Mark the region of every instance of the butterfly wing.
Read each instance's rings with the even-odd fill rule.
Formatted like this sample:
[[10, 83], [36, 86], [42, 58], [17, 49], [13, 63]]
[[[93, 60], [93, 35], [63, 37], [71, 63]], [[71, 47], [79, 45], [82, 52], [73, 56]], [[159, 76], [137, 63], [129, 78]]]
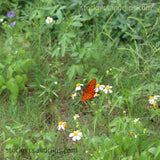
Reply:
[[95, 89], [96, 79], [92, 79], [87, 86], [85, 90], [89, 92], [94, 90]]
[[95, 92], [94, 88], [95, 90], [96, 79], [94, 79], [90, 81], [85, 90], [82, 96], [82, 102], [84, 102], [89, 99], [93, 99], [94, 97]]
[[93, 99], [94, 98], [94, 94], [88, 93], [89, 92], [84, 92], [82, 96], [82, 102], [85, 102], [86, 100]]

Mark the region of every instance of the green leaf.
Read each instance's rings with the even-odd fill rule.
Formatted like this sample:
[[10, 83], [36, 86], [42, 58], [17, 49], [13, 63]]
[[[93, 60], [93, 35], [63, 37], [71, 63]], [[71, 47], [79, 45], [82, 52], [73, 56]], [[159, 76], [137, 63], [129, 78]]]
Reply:
[[38, 10], [34, 10], [31, 14], [29, 20], [30, 21], [35, 18], [38, 12]]
[[2, 93], [5, 88], [6, 90], [6, 86], [5, 85], [1, 87], [0, 90], [0, 95]]
[[8, 143], [13, 144], [21, 146], [23, 139], [23, 137], [16, 137], [11, 139], [6, 143]]
[[153, 147], [148, 150], [148, 151], [154, 155], [156, 154], [157, 148], [155, 147]]
[[75, 72], [76, 68], [74, 64], [73, 66], [71, 66], [67, 72], [67, 73], [69, 80], [70, 82], [72, 78], [75, 74]]
[[72, 25], [76, 27], [81, 27], [82, 25], [82, 23], [78, 21], [77, 22], [73, 22]]
[[23, 127], [25, 125], [19, 124], [17, 124], [12, 127], [14, 129], [18, 129]]
[[15, 131], [13, 130], [12, 129], [10, 126], [5, 126], [6, 129], [14, 135], [15, 135]]
[[77, 65], [76, 64], [75, 69], [78, 74], [83, 74], [83, 72], [84, 70], [82, 65]]
[[16, 97], [18, 96], [19, 89], [16, 83], [15, 79], [12, 78], [6, 82], [6, 85], [7, 89], [11, 91], [12, 97], [13, 99], [13, 96]]
[[56, 12], [56, 16], [58, 17], [58, 22], [60, 23], [62, 20], [62, 16], [63, 18], [62, 13], [60, 9]]
[[14, 71], [12, 68], [12, 66], [9, 66], [8, 70], [7, 71], [7, 78], [11, 78]]
[[155, 158], [157, 158], [157, 157], [160, 153], [160, 144], [157, 148], [157, 150], [155, 154]]
[[12, 153], [10, 153], [12, 148], [13, 148], [13, 144], [6, 144], [4, 151], [4, 157], [10, 157], [8, 156]]
[[58, 47], [56, 48], [55, 48], [52, 54], [52, 57], [56, 56], [57, 57], [58, 56], [60, 52], [59, 53], [60, 48]]
[[5, 65], [4, 66], [1, 62], [0, 64], [0, 69], [4, 69]]
[[16, 80], [17, 84], [21, 84], [23, 81], [23, 77], [19, 75], [16, 75], [15, 78], [15, 82]]
[[3, 76], [1, 74], [0, 77], [0, 87], [4, 85], [5, 84], [5, 80]]

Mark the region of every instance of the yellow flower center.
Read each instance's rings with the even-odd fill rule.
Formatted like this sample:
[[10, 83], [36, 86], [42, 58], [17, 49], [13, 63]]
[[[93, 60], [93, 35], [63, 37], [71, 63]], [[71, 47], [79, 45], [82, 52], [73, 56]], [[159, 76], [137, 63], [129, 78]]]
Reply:
[[48, 19], [49, 23], [51, 20], [49, 17]]
[[74, 97], [74, 94], [72, 94], [71, 97]]
[[59, 120], [58, 125], [62, 125], [62, 121], [60, 121]]
[[153, 107], [156, 107], [157, 105], [154, 101], [153, 103]]
[[99, 82], [96, 86], [96, 88], [99, 88], [100, 86]]
[[78, 118], [78, 115], [75, 115], [76, 118]]
[[88, 153], [87, 149], [86, 152], [87, 153]]
[[74, 132], [73, 135], [76, 136], [79, 134], [76, 132]]
[[108, 90], [111, 88], [108, 86], [105, 88]]
[[135, 122], [138, 122], [138, 119], [135, 119]]
[[151, 100], [155, 97], [152, 96], [150, 96], [149, 99]]
[[67, 125], [65, 124], [63, 124], [64, 129]]
[[79, 83], [75, 86], [78, 87], [80, 86], [80, 83]]
[[131, 135], [133, 135], [135, 133], [131, 131], [130, 134]]

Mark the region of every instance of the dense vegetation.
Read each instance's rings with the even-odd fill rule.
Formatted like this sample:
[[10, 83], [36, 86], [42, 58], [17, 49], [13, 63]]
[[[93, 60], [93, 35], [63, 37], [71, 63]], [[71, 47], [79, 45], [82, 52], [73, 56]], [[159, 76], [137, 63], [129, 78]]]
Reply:
[[[127, 0], [123, 2], [120, 0], [114, 0], [110, 1], [104, 0], [59, 0], [7, 0], [0, 2], [0, 93], [0, 143], [0, 159], [33, 159], [37, 160], [42, 159], [46, 159], [105, 160], [119, 159], [124, 160], [156, 160], [160, 159], [160, 137], [159, 133], [160, 113], [160, 42], [159, 38], [160, 32], [160, 4], [158, 1], [144, 0], [137, 1], [133, 0]], [[92, 79], [96, 79], [96, 85], [92, 84], [85, 88]], [[91, 98], [83, 102], [82, 95]]]

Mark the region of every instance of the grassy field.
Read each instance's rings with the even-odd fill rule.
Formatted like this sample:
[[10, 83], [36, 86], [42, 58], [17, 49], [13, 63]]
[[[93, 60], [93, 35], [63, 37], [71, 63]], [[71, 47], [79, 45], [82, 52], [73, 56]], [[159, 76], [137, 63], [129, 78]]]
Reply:
[[0, 98], [0, 159], [13, 160], [11, 159], [26, 160], [50, 160], [48, 159], [76, 160], [160, 160], [160, 154], [160, 56], [160, 3], [155, 0], [127, 1], [115, 0], [110, 1], [104, 0], [85, 0], [81, 1], [75, 0], [68, 1], [44, 0], [7, 0], [0, 2]]

